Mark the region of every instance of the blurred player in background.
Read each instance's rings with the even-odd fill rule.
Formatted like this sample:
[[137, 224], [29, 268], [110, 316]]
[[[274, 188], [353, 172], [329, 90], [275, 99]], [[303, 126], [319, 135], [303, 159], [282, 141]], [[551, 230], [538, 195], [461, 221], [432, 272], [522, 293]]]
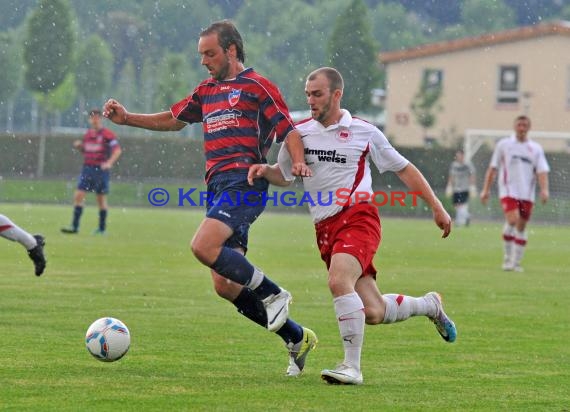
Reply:
[[19, 243], [26, 248], [29, 258], [34, 262], [36, 276], [40, 276], [44, 272], [46, 265], [46, 260], [43, 248], [45, 245], [45, 238], [41, 235], [32, 235], [27, 232], [12, 222], [7, 216], [0, 214], [0, 236]]
[[486, 204], [489, 198], [490, 187], [498, 175], [498, 192], [505, 219], [503, 230], [504, 250], [503, 270], [522, 272], [521, 262], [527, 242], [526, 226], [531, 216], [536, 194], [536, 181], [538, 180], [540, 191], [539, 195], [542, 203], [546, 203], [549, 198], [549, 191], [548, 174], [550, 169], [542, 147], [536, 142], [528, 139], [528, 132], [531, 127], [531, 121], [527, 116], [521, 115], [516, 118], [514, 124], [514, 134], [499, 141], [494, 150], [485, 178], [480, 197], [483, 204]]
[[74, 209], [71, 227], [61, 229], [61, 233], [72, 234], [78, 233], [86, 195], [87, 192], [95, 192], [99, 211], [99, 225], [93, 234], [104, 234], [106, 230], [106, 222], [108, 211], [107, 196], [109, 191], [110, 170], [123, 152], [114, 133], [102, 125], [102, 115], [100, 110], [92, 109], [89, 114], [90, 129], [85, 134], [82, 141], [78, 140], [74, 142], [74, 147], [83, 153], [84, 161], [82, 170], [74, 196]]
[[[438, 332], [448, 343], [456, 340], [455, 324], [445, 314], [439, 293], [431, 292], [421, 297], [414, 297], [397, 294], [381, 294], [376, 283], [376, 270], [372, 261], [381, 241], [381, 225], [377, 207], [367, 202], [355, 200], [355, 192], [373, 194], [369, 157], [381, 172], [394, 171], [411, 191], [418, 192], [431, 208], [436, 225], [443, 230], [443, 237], [447, 237], [451, 229], [451, 219], [419, 170], [394, 149], [383, 134], [374, 126], [354, 117], [340, 106], [343, 90], [343, 79], [336, 69], [325, 67], [314, 71], [307, 78], [305, 90], [312, 118], [296, 125], [303, 136], [307, 163], [313, 168], [313, 176], [303, 178], [304, 187], [314, 200], [322, 193], [331, 194], [333, 202], [325, 206], [317, 202], [309, 207], [316, 230], [317, 244], [328, 271], [328, 283], [344, 348], [344, 361], [333, 370], [326, 369], [321, 372], [322, 379], [333, 384], [361, 384], [363, 380], [360, 364], [365, 324], [393, 323], [405, 320], [412, 316], [424, 315], [435, 323]], [[281, 148], [276, 165], [252, 165], [248, 178], [252, 184], [257, 177], [266, 177], [273, 185], [288, 186], [295, 178], [291, 171], [291, 157]], [[351, 205], [338, 197], [337, 189], [351, 189]], [[334, 156], [321, 156], [317, 153], [332, 153]]]
[[456, 212], [455, 221], [456, 225], [461, 226], [468, 226], [470, 222], [470, 215], [468, 207], [469, 202], [469, 198], [477, 196], [476, 189], [476, 182], [475, 169], [471, 162], [466, 162], [464, 158], [464, 153], [461, 149], [456, 151], [455, 159], [451, 164], [448, 177], [448, 181], [446, 189], [446, 196], [451, 197]]
[[249, 201], [259, 206], [244, 206], [239, 201], [245, 192], [252, 192], [246, 178], [250, 164], [266, 162], [265, 156], [274, 138], [284, 143], [294, 159], [292, 168], [295, 175], [308, 176], [311, 170], [304, 163], [303, 148], [299, 132], [295, 129], [286, 105], [277, 87], [252, 69], [244, 66], [245, 57], [241, 35], [231, 21], [225, 20], [212, 24], [199, 35], [198, 48], [202, 65], [206, 67], [211, 77], [201, 82], [188, 97], [175, 104], [167, 111], [151, 114], [130, 113], [117, 100], [109, 99], [104, 107], [104, 115], [117, 124], [159, 131], [177, 131], [191, 123], [202, 122], [206, 163], [206, 181], [209, 192], [215, 194], [212, 202], [208, 204], [206, 216], [192, 239], [191, 248], [194, 255], [201, 263], [210, 268], [215, 290], [219, 296], [233, 303], [241, 314], [280, 336], [286, 344], [290, 354], [287, 375], [298, 376], [303, 369], [308, 352], [315, 346], [317, 339], [313, 332], [288, 318], [288, 306], [292, 297], [289, 292], [281, 288], [245, 258], [250, 226], [264, 210], [262, 195], [269, 188], [266, 179], [257, 180], [255, 188], [259, 198], [248, 197]]

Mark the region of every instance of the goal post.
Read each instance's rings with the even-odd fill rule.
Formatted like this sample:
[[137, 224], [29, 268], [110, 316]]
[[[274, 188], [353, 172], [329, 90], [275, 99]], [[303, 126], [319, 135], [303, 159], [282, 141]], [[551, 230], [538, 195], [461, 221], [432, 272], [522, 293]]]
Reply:
[[[484, 144], [488, 143], [493, 148], [496, 142], [502, 138], [509, 136], [513, 134], [513, 130], [474, 129], [467, 129], [465, 132], [464, 147], [465, 159], [471, 161], [475, 155]], [[535, 131], [531, 130], [528, 134], [529, 138], [540, 143], [546, 153], [554, 152], [561, 153], [568, 153], [570, 150], [570, 133], [563, 132], [543, 131]]]

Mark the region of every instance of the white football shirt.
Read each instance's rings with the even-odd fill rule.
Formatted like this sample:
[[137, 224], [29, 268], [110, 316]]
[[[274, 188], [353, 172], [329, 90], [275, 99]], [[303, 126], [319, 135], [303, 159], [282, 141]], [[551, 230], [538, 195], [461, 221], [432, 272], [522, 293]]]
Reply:
[[[303, 137], [306, 164], [312, 169], [313, 177], [303, 178], [304, 190], [309, 193], [315, 205], [308, 203], [313, 222], [317, 223], [340, 212], [350, 196], [350, 201], [354, 204], [355, 194], [365, 192], [372, 196], [373, 192], [369, 161], [370, 157], [381, 173], [388, 171], [399, 172], [407, 166], [408, 160], [395, 150], [381, 131], [370, 123], [354, 117], [345, 109], [339, 123], [325, 127], [313, 118], [295, 125]], [[285, 179], [291, 181], [295, 179], [291, 172], [292, 162], [287, 150], [283, 144], [278, 155], [278, 164]]]
[[496, 146], [491, 159], [490, 166], [498, 170], [497, 178], [500, 198], [507, 197], [534, 202], [536, 189], [536, 173], [550, 172], [550, 169], [541, 146], [537, 143], [531, 140], [523, 142], [519, 142], [514, 134], [509, 137], [504, 138], [499, 141]]

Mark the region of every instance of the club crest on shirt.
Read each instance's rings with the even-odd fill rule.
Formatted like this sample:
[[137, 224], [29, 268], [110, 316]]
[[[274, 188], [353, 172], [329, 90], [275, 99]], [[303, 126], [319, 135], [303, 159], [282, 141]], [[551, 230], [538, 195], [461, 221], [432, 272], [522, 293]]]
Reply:
[[235, 106], [238, 102], [240, 98], [241, 92], [241, 90], [236, 89], [232, 89], [229, 93], [228, 97], [228, 101], [231, 107]]
[[349, 129], [345, 128], [340, 128], [336, 136], [337, 140], [341, 142], [349, 142], [352, 138], [352, 134]]

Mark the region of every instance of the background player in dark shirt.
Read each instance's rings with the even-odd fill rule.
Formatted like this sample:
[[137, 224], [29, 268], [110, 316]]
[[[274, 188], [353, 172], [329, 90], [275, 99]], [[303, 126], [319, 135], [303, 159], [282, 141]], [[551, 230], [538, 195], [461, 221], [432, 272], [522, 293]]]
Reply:
[[107, 198], [109, 191], [110, 170], [121, 155], [122, 151], [114, 133], [110, 130], [103, 127], [101, 111], [97, 109], [92, 109], [89, 116], [90, 128], [85, 134], [82, 141], [78, 140], [74, 142], [74, 147], [82, 152], [84, 157], [84, 162], [81, 174], [78, 180], [77, 190], [74, 195], [74, 209], [71, 227], [61, 229], [62, 233], [73, 234], [78, 233], [86, 192], [95, 192], [99, 211], [99, 225], [94, 234], [104, 234], [106, 229], [106, 220], [108, 211]]

